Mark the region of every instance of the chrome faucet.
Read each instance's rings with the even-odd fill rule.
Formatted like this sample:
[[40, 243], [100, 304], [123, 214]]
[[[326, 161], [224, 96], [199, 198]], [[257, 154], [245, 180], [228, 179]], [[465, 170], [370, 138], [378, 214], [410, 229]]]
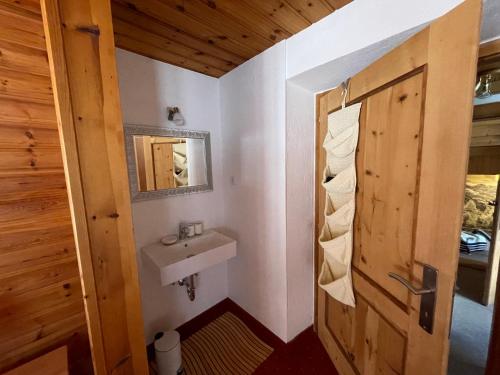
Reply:
[[189, 229], [192, 224], [188, 223], [180, 223], [179, 226], [179, 240], [183, 240], [187, 238], [189, 233], [190, 229]]

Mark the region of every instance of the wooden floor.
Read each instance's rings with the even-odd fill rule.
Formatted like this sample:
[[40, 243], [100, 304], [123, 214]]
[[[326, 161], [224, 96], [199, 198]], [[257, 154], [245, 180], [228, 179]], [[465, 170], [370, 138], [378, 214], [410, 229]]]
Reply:
[[[186, 323], [177, 329], [181, 336], [182, 341], [202, 328], [206, 325], [226, 312], [231, 312], [244, 322], [252, 331], [256, 336], [270, 346], [274, 348], [274, 352], [262, 364], [255, 372], [256, 375], [263, 375], [290, 374], [299, 375], [304, 374], [327, 375], [337, 375], [338, 373], [316, 335], [311, 327], [307, 329], [290, 342], [286, 344], [280, 339], [230, 299], [226, 299], [190, 321]], [[148, 354], [151, 359], [154, 355], [154, 351], [151, 344], [148, 348]]]

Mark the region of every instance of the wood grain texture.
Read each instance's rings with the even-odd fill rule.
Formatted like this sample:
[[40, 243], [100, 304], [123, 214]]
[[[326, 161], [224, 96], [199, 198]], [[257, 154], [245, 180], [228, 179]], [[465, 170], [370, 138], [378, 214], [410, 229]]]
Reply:
[[41, 0], [59, 131], [63, 140], [63, 157], [74, 230], [76, 234], [78, 256], [93, 354], [95, 372], [101, 374], [147, 374], [147, 364], [136, 260], [136, 252], [134, 243], [123, 131], [117, 77], [110, 2], [93, 0], [75, 2], [71, 0]]
[[2, 0], [0, 4], [0, 242], [0, 333], [0, 372], [32, 358], [65, 343], [76, 334], [86, 336], [86, 326], [75, 246], [71, 224], [56, 118], [39, 1], [35, 0], [8, 1]]
[[[452, 297], [458, 260], [457, 246], [461, 225], [464, 191], [456, 186], [464, 186], [472, 115], [472, 98], [477, 62], [481, 0], [468, 0], [352, 78], [348, 103], [363, 102], [360, 120], [360, 137], [357, 150], [357, 207], [355, 221], [353, 280], [357, 303], [355, 310], [345, 307], [318, 290], [318, 333], [341, 374], [445, 374], [448, 355], [448, 341], [452, 304]], [[422, 264], [430, 264], [439, 270], [434, 332], [431, 336], [418, 325], [420, 297], [410, 296], [402, 285], [390, 285], [387, 275], [391, 268], [417, 285], [421, 282]], [[343, 91], [338, 87], [319, 98], [317, 136], [321, 137], [326, 130], [329, 113], [340, 108]], [[317, 140], [317, 186], [320, 186], [325, 160], [324, 151], [319, 149], [321, 140]], [[454, 81], [453, 96], [444, 100], [439, 95], [447, 80], [458, 76], [462, 79]], [[316, 205], [316, 235], [323, 222], [323, 206]], [[316, 197], [318, 203], [325, 202], [321, 188]], [[317, 260], [322, 261], [321, 249]]]
[[363, 103], [365, 112], [360, 125], [360, 137], [356, 159], [356, 165], [358, 172], [358, 190], [356, 198], [355, 242], [353, 265], [382, 287], [388, 293], [405, 305], [409, 302], [409, 292], [387, 277], [388, 272], [395, 272], [409, 280], [411, 274], [412, 258], [413, 230], [415, 223], [416, 196], [418, 188], [419, 150], [420, 146], [423, 82], [423, 74], [420, 73], [368, 97]]
[[68, 358], [67, 347], [64, 346], [60, 348], [50, 352], [5, 374], [6, 375], [68, 375]]
[[493, 55], [498, 54], [500, 50], [500, 39], [497, 39], [481, 44], [479, 52], [479, 56], [480, 58], [484, 58]]
[[495, 119], [490, 120], [476, 121], [473, 122], [471, 138], [471, 147], [496, 146], [500, 146], [500, 117]]
[[153, 159], [156, 189], [164, 189], [175, 188], [174, 177], [174, 172], [173, 149], [172, 144], [168, 144], [152, 143], [153, 155]]
[[276, 43], [300, 31], [352, 1], [348, 0], [337, 1], [315, 0], [243, 0], [239, 1], [227, 0], [112, 0], [112, 5], [115, 39], [117, 47], [161, 61], [209, 75], [219, 77]]
[[469, 159], [468, 174], [500, 174], [500, 146], [485, 146], [481, 147], [471, 147]]

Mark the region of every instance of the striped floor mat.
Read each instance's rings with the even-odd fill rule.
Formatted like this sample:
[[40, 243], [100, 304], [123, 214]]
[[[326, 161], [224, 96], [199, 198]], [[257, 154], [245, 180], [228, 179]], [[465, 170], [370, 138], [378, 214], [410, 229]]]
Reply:
[[231, 313], [227, 312], [182, 342], [182, 356], [184, 369], [187, 375], [243, 375], [252, 374], [261, 363], [273, 352], [272, 348], [257, 338], [243, 322]]

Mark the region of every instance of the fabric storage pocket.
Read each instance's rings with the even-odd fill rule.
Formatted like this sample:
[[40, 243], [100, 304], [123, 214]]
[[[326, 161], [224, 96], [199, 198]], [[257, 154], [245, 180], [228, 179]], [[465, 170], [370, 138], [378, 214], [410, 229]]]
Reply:
[[348, 128], [344, 130], [335, 138], [329, 137], [326, 138], [323, 144], [325, 151], [333, 156], [340, 158], [346, 157], [352, 153], [355, 149], [357, 144], [358, 132], [358, 128], [353, 126]]
[[350, 165], [354, 164], [355, 160], [355, 155], [358, 139], [358, 134], [359, 130], [357, 126], [347, 128], [343, 131], [335, 138], [327, 137], [323, 145], [326, 152], [327, 163], [330, 173], [334, 175], [339, 173]]
[[[354, 217], [355, 209], [355, 205], [353, 199], [346, 204], [334, 212], [325, 212], [325, 224], [322, 231], [320, 238], [320, 243], [328, 241], [337, 237], [345, 233], [351, 229], [352, 223]], [[326, 207], [332, 206], [327, 204]]]
[[334, 211], [338, 210], [342, 206], [354, 199], [356, 184], [356, 173], [355, 166], [351, 165], [332, 178], [327, 181], [328, 177], [325, 170], [324, 179], [322, 185], [327, 192], [327, 194]]
[[344, 234], [329, 241], [323, 242], [319, 242], [324, 250], [324, 259], [318, 281], [319, 286], [339, 301], [350, 306], [355, 306], [354, 296], [352, 290], [352, 286], [350, 268], [352, 253], [352, 233], [349, 231]]
[[361, 108], [362, 103], [357, 103], [338, 111], [329, 114], [328, 119], [328, 132], [327, 137], [335, 138], [339, 135], [346, 129], [353, 127], [359, 128], [359, 116]]
[[356, 171], [355, 157], [359, 134], [359, 118], [361, 103], [347, 107], [343, 107], [338, 111], [328, 115], [328, 130], [323, 145], [326, 152], [326, 164], [323, 175], [322, 185], [326, 191], [326, 197], [324, 211], [325, 222], [319, 240], [319, 244], [323, 249], [324, 259], [318, 281], [319, 286], [333, 298], [344, 304], [354, 307], [355, 301], [351, 276], [351, 270], [353, 238], [353, 222], [355, 213]]

